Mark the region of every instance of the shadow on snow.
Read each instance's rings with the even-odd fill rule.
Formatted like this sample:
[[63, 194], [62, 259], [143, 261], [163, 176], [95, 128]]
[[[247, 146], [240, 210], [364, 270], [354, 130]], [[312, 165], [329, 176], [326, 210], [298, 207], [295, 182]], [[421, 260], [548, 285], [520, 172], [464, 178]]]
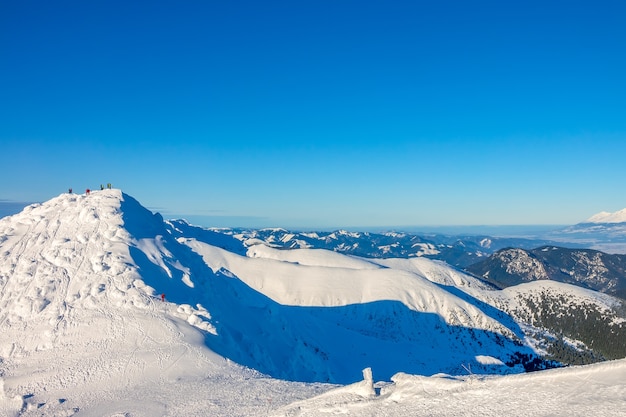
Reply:
[[[388, 380], [397, 372], [427, 375], [436, 373], [467, 374], [466, 368], [485, 373], [520, 372], [524, 369], [500, 365], [482, 366], [476, 359], [477, 355], [491, 356], [506, 362], [516, 355], [534, 356], [530, 349], [496, 332], [449, 325], [437, 314], [413, 311], [400, 302], [388, 300], [334, 307], [314, 307], [282, 305], [253, 289], [226, 270], [212, 271], [198, 254], [175, 239], [176, 233], [166, 228], [160, 215], [151, 213], [125, 194], [122, 209], [126, 229], [136, 238], [161, 239], [162, 249], [160, 255], [170, 274], [139, 248], [131, 247], [130, 252], [145, 283], [166, 294], [167, 300], [177, 304], [201, 305], [209, 311], [218, 335], [206, 333], [206, 345], [222, 356], [276, 378], [306, 382], [351, 383], [362, 379], [362, 368], [371, 367], [377, 380]], [[524, 335], [512, 319], [499, 310], [473, 299], [453, 288], [443, 286], [446, 290], [471, 302], [485, 313], [508, 326], [520, 337]], [[210, 244], [224, 244], [236, 248], [232, 241], [220, 242], [214, 232], [208, 234], [185, 229], [179, 232]], [[185, 275], [189, 275], [193, 288], [182, 281]], [[176, 227], [194, 228], [186, 224], [176, 223]]]

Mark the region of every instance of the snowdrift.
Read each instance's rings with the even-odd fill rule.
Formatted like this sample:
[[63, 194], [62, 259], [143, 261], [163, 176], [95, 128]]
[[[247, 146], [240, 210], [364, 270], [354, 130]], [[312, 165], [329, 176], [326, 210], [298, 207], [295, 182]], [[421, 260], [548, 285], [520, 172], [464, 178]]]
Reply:
[[490, 377], [474, 375], [458, 377], [442, 374], [429, 377], [399, 373], [393, 377], [393, 383], [379, 385], [374, 396], [365, 389], [367, 380], [329, 391], [316, 397], [296, 402], [272, 412], [270, 416], [317, 416], [326, 414], [357, 415], [361, 417], [392, 416], [508, 416], [592, 416], [603, 417], [626, 416], [626, 359], [581, 367], [554, 369], [527, 374]]

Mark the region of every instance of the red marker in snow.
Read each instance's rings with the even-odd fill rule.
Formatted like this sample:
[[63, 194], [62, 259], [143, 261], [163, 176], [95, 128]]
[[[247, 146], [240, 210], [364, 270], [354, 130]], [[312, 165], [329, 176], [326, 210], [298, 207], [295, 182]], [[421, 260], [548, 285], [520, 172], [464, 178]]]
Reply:
[[161, 299], [164, 303], [165, 298], [165, 294], [163, 292], [161, 295]]

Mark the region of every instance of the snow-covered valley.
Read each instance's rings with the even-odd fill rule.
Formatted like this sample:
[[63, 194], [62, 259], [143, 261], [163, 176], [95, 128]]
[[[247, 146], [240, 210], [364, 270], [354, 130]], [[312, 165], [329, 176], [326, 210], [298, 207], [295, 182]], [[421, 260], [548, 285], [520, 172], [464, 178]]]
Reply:
[[183, 230], [143, 207], [139, 202], [118, 190], [102, 190], [87, 195], [63, 194], [0, 221], [0, 414], [10, 416], [53, 415], [57, 416], [302, 415], [600, 415], [626, 415], [626, 360], [524, 374], [524, 363], [542, 356], [531, 336], [536, 329], [512, 312], [525, 308], [519, 296], [542, 290], [563, 291], [609, 312], [618, 300], [564, 284], [536, 282], [498, 290], [439, 261], [424, 259], [366, 259], [318, 249], [279, 250], [262, 244], [250, 245], [227, 235], [189, 225]]

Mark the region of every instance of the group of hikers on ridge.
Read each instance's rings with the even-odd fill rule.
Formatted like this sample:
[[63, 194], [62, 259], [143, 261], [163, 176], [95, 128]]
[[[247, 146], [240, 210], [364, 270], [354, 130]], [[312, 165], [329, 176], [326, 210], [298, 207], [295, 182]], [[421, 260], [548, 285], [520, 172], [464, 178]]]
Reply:
[[[85, 194], [89, 195], [91, 191], [91, 189], [87, 188], [85, 192]], [[113, 188], [112, 187], [111, 183], [107, 183], [107, 184], [106, 188], [109, 189]], [[73, 189], [70, 187], [68, 191], [71, 195], [73, 193]], [[103, 184], [100, 185], [100, 190], [104, 190], [104, 188], [105, 188]]]

